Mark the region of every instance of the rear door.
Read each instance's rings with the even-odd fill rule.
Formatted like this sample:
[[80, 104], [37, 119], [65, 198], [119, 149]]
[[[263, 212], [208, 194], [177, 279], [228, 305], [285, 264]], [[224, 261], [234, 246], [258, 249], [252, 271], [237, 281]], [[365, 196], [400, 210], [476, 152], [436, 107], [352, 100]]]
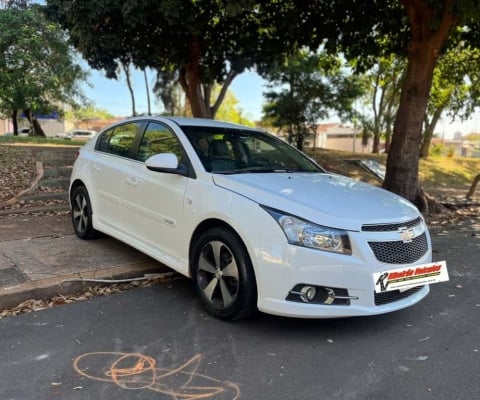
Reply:
[[144, 125], [140, 122], [136, 121], [118, 125], [109, 130], [102, 133], [96, 144], [95, 153], [95, 157], [91, 165], [92, 170], [91, 173], [93, 183], [94, 195], [94, 199], [93, 210], [95, 219], [111, 232], [114, 231], [124, 231], [129, 229], [130, 221], [126, 220], [124, 210], [124, 196], [127, 185], [127, 178], [133, 162], [132, 158], [133, 150], [136, 146], [137, 136]]

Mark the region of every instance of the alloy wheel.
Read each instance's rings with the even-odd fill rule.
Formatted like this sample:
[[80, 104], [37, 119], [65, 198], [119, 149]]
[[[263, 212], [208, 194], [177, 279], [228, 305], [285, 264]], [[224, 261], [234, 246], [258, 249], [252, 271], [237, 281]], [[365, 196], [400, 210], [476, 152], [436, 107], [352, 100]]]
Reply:
[[239, 287], [239, 270], [233, 253], [225, 243], [216, 240], [212, 240], [204, 245], [200, 252], [198, 263], [197, 275], [197, 279], [199, 287], [208, 302], [216, 308], [227, 308], [235, 302], [238, 295]]

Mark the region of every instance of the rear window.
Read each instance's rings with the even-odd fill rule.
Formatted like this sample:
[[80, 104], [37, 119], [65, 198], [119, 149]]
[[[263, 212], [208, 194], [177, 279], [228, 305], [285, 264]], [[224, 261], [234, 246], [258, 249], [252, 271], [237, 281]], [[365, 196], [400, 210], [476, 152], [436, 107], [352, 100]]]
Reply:
[[129, 155], [137, 133], [138, 127], [138, 123], [126, 123], [115, 127], [103, 132], [98, 140], [96, 150], [124, 157], [128, 157]]

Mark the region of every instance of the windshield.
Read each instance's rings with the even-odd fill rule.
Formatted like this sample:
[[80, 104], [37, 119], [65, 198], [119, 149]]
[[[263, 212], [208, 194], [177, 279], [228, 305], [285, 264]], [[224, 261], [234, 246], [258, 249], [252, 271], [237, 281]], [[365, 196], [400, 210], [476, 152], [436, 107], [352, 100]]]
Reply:
[[183, 130], [194, 148], [207, 171], [217, 173], [282, 172], [325, 172], [318, 165], [303, 154], [278, 138], [260, 131], [196, 126], [181, 126]]

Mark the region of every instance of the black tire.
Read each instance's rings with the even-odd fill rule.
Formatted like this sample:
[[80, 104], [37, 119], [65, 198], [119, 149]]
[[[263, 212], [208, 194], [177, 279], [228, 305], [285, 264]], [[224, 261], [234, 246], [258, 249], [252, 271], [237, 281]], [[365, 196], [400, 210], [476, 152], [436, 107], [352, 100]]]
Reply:
[[249, 256], [242, 241], [230, 230], [220, 227], [210, 229], [202, 234], [195, 245], [193, 252], [192, 276], [195, 288], [208, 313], [217, 318], [228, 320], [236, 320], [250, 316], [257, 311], [257, 291], [254, 273]]
[[78, 186], [72, 190], [71, 197], [71, 201], [72, 209], [71, 214], [73, 227], [77, 236], [81, 239], [85, 240], [94, 239], [97, 235], [97, 231], [93, 228], [92, 219], [92, 208], [87, 189], [83, 186]]

